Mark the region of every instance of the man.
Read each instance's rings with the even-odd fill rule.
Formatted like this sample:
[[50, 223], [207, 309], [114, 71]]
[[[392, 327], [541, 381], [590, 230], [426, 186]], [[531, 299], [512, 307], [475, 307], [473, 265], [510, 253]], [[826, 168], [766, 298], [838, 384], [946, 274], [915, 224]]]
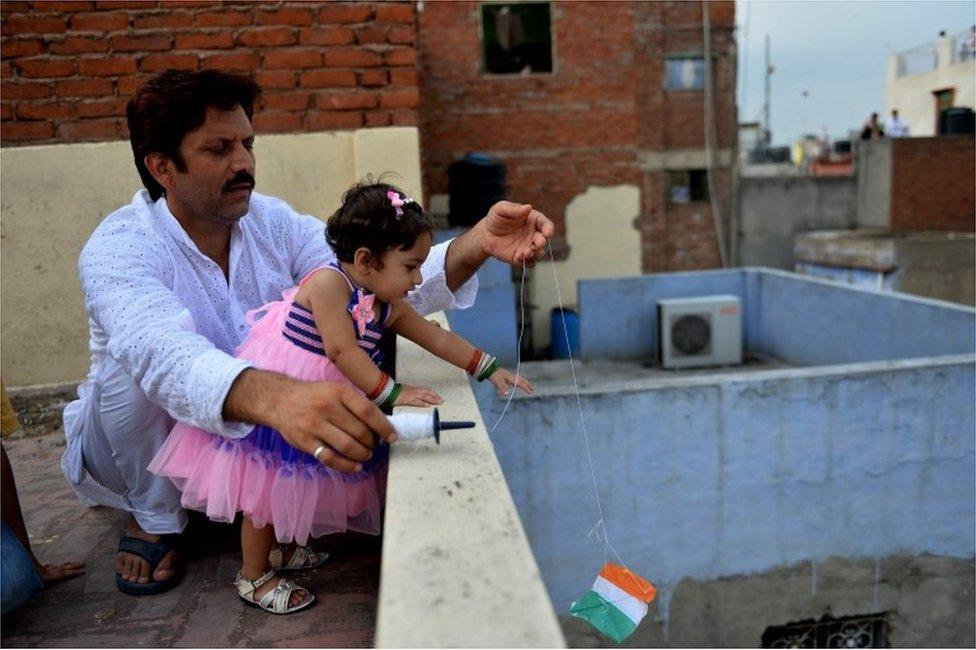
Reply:
[[893, 109], [890, 116], [886, 121], [884, 128], [885, 136], [894, 138], [899, 137], [907, 137], [909, 134], [909, 128], [906, 122], [900, 119], [897, 109]]
[[[152, 594], [171, 588], [180, 579], [181, 561], [174, 536], [187, 525], [175, 486], [145, 470], [176, 418], [231, 438], [244, 437], [255, 423], [274, 427], [296, 448], [309, 453], [324, 445], [320, 460], [338, 471], [356, 471], [370, 455], [378, 436], [392, 443], [397, 435], [374, 404], [348, 386], [298, 381], [256, 368], [230, 355], [247, 333], [246, 312], [277, 298], [307, 272], [333, 260], [321, 220], [298, 214], [280, 200], [254, 193], [255, 165], [251, 116], [260, 88], [251, 79], [210, 70], [197, 72], [165, 71], [147, 82], [127, 105], [127, 119], [136, 166], [146, 189], [136, 194], [131, 203], [106, 217], [82, 250], [79, 267], [91, 329], [91, 371], [64, 416], [68, 444], [61, 464], [69, 481], [85, 502], [124, 509], [133, 516], [121, 539], [115, 565], [119, 589], [130, 594]], [[500, 201], [479, 224], [460, 237], [434, 248], [423, 268], [424, 281], [410, 300], [423, 313], [472, 303], [478, 286], [474, 273], [490, 255], [512, 263], [533, 262], [554, 230], [551, 221], [530, 206]], [[301, 551], [298, 562], [315, 556]]]
[[879, 117], [877, 112], [873, 112], [862, 128], [860, 135], [860, 140], [879, 139], [884, 137], [884, 131], [879, 121]]

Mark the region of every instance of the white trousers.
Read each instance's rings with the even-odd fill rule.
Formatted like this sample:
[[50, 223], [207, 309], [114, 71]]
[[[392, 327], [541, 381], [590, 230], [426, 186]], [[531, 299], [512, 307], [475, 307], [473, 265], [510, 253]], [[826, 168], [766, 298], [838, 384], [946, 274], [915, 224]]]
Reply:
[[169, 479], [157, 476], [148, 471], [147, 467], [175, 422], [164, 409], [149, 401], [137, 383], [112, 358], [105, 358], [96, 377], [85, 382], [79, 389], [79, 399], [66, 407], [64, 415], [65, 430], [68, 442], [62, 461], [62, 467], [68, 480], [87, 504], [108, 506], [125, 510], [132, 515], [143, 530], [153, 534], [180, 533], [186, 526], [187, 516], [180, 504], [180, 493]]

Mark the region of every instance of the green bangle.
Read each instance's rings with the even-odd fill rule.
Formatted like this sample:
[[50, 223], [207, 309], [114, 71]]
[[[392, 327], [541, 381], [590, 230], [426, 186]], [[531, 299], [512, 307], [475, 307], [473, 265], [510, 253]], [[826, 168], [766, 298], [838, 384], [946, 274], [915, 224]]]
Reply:
[[392, 408], [402, 390], [402, 384], [398, 383], [395, 383], [389, 395], [380, 407], [383, 408]]
[[500, 362], [496, 359], [494, 359], [477, 378], [477, 381], [481, 382], [489, 377], [500, 367]]

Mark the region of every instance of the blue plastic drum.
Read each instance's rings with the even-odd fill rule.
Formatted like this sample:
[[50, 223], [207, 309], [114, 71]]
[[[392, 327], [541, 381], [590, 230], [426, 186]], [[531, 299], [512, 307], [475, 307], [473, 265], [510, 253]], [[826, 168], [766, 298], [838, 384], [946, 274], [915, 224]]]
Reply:
[[[552, 358], [557, 359], [565, 359], [571, 356], [578, 357], [579, 351], [579, 316], [576, 311], [568, 308], [557, 308], [551, 310], [551, 328]], [[569, 345], [567, 346], [567, 334], [568, 332]], [[563, 324], [563, 318], [565, 318], [565, 331]]]

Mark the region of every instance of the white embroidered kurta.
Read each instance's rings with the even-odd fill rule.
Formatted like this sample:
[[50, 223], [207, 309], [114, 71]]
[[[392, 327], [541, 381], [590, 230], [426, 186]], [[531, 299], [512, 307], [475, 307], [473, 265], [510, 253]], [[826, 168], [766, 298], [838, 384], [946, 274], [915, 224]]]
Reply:
[[[245, 313], [275, 299], [310, 271], [336, 259], [326, 242], [324, 223], [312, 216], [300, 215], [283, 201], [253, 192], [249, 212], [231, 228], [229, 280], [215, 262], [201, 253], [170, 212], [164, 198], [152, 204], [145, 189], [137, 193], [130, 204], [109, 215], [94, 232], [82, 252], [78, 267], [90, 324], [91, 371], [79, 390], [79, 399], [68, 405], [64, 417], [68, 445], [62, 462], [66, 474], [77, 486], [85, 475], [79, 437], [84, 406], [102, 367], [110, 356], [136, 381], [150, 401], [163, 407], [174, 418], [229, 437], [244, 437], [252, 426], [222, 420], [223, 403], [236, 376], [251, 364], [231, 355], [247, 333]], [[477, 290], [477, 277], [473, 277], [454, 294], [447, 288], [444, 266], [448, 243], [434, 246], [422, 268], [423, 284], [407, 299], [422, 315], [451, 307], [465, 308], [473, 303]]]

